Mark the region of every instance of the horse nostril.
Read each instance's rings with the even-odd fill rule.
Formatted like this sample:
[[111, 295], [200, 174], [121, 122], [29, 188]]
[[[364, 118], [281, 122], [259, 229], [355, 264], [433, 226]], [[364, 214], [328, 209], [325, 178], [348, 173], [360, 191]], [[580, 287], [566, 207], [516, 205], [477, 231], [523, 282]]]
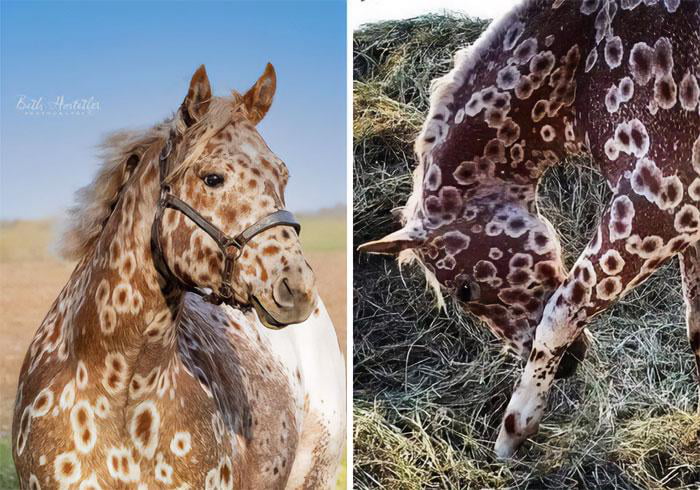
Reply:
[[285, 277], [280, 277], [276, 282], [273, 287], [272, 294], [274, 300], [277, 305], [282, 308], [292, 308], [295, 304], [294, 298], [294, 294]]

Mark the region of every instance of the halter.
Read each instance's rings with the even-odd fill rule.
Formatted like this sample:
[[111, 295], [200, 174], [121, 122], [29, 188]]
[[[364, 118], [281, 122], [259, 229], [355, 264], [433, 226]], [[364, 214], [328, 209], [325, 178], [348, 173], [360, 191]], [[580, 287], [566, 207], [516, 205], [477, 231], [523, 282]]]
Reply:
[[[160, 189], [160, 196], [151, 233], [151, 247], [156, 269], [166, 281], [166, 289], [173, 283], [177, 283], [184, 289], [202, 296], [206, 300], [214, 304], [219, 304], [232, 298], [233, 290], [231, 283], [232, 276], [236, 261], [240, 256], [244, 247], [253, 238], [264, 231], [277, 226], [288, 226], [293, 228], [299, 235], [301, 227], [291, 212], [284, 210], [279, 210], [267, 215], [234, 237], [228, 236], [188, 204], [171, 193], [170, 185], [165, 181], [169, 158], [173, 148], [179, 141], [180, 136], [172, 131], [159, 157]], [[165, 208], [170, 208], [181, 212], [212, 238], [219, 247], [224, 257], [224, 266], [222, 276], [222, 282], [218, 293], [212, 292], [208, 294], [196, 287], [186, 283], [171, 271], [163, 255], [160, 237], [160, 230], [162, 218]]]

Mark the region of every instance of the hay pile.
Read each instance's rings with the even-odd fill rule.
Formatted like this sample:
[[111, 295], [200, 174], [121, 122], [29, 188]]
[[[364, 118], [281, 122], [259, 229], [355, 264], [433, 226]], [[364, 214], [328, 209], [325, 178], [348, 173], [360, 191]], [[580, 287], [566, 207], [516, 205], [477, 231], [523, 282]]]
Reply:
[[[401, 272], [391, 258], [355, 254], [354, 282], [355, 488], [474, 488], [513, 487], [544, 488], [619, 488], [684, 487], [700, 480], [700, 417], [690, 414], [695, 408], [698, 388], [693, 375], [693, 360], [686, 338], [678, 267], [675, 260], [591, 325], [596, 341], [574, 379], [557, 382], [551, 393], [548, 410], [538, 435], [518, 455], [518, 462], [504, 464], [495, 460], [491, 447], [521, 363], [502, 354], [500, 345], [483, 325], [458, 312], [453, 304], [439, 312], [420, 272], [412, 266]], [[430, 80], [450, 70], [455, 49], [473, 43], [487, 23], [454, 15], [425, 17], [364, 27], [355, 33], [354, 46], [354, 218], [355, 246], [398, 228], [391, 209], [403, 205], [411, 189], [412, 144], [427, 109]], [[583, 248], [609, 195], [607, 188], [588, 162], [580, 161], [549, 171], [541, 190], [541, 208], [560, 232], [569, 268]]]

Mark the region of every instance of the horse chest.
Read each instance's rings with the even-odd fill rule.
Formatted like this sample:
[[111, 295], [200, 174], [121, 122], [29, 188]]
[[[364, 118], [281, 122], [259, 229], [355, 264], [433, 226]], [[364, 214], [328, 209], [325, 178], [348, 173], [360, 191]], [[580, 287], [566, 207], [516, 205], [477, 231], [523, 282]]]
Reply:
[[281, 488], [287, 480], [298, 444], [298, 412], [303, 404], [298, 390], [274, 360], [258, 363], [255, 354], [260, 347], [252, 345], [233, 351], [227, 341], [222, 349], [210, 351], [190, 349], [164, 365], [144, 359], [127, 380], [120, 372], [127, 367], [114, 362], [78, 369], [69, 366], [44, 365], [34, 374], [43, 379], [46, 373], [53, 372], [51, 384], [39, 391], [28, 386], [23, 403], [18, 406], [16, 444], [19, 471], [23, 481], [35, 481], [43, 488], [63, 487], [76, 488], [85, 482], [86, 488], [155, 488]]

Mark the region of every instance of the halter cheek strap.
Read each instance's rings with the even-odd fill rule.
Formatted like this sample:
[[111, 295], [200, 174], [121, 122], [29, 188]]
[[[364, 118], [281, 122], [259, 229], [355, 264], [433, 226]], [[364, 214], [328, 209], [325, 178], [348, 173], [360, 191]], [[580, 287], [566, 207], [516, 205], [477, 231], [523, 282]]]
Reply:
[[[180, 138], [172, 132], [161, 154], [159, 163], [161, 191], [155, 217], [152, 225], [151, 238], [151, 247], [155, 265], [157, 270], [166, 281], [166, 289], [170, 289], [174, 283], [188, 291], [196, 293], [213, 303], [219, 304], [226, 300], [230, 301], [233, 296], [233, 290], [231, 282], [236, 261], [240, 256], [245, 245], [257, 235], [271, 228], [279, 226], [291, 226], [299, 235], [301, 227], [292, 213], [286, 210], [279, 210], [267, 215], [234, 237], [228, 236], [188, 204], [170, 192], [170, 186], [165, 182], [168, 160], [174, 146]], [[163, 255], [160, 234], [162, 218], [165, 208], [170, 208], [181, 212], [212, 238], [216, 242], [224, 257], [224, 267], [222, 273], [222, 281], [218, 293], [206, 294], [198, 288], [186, 283], [171, 271]]]

